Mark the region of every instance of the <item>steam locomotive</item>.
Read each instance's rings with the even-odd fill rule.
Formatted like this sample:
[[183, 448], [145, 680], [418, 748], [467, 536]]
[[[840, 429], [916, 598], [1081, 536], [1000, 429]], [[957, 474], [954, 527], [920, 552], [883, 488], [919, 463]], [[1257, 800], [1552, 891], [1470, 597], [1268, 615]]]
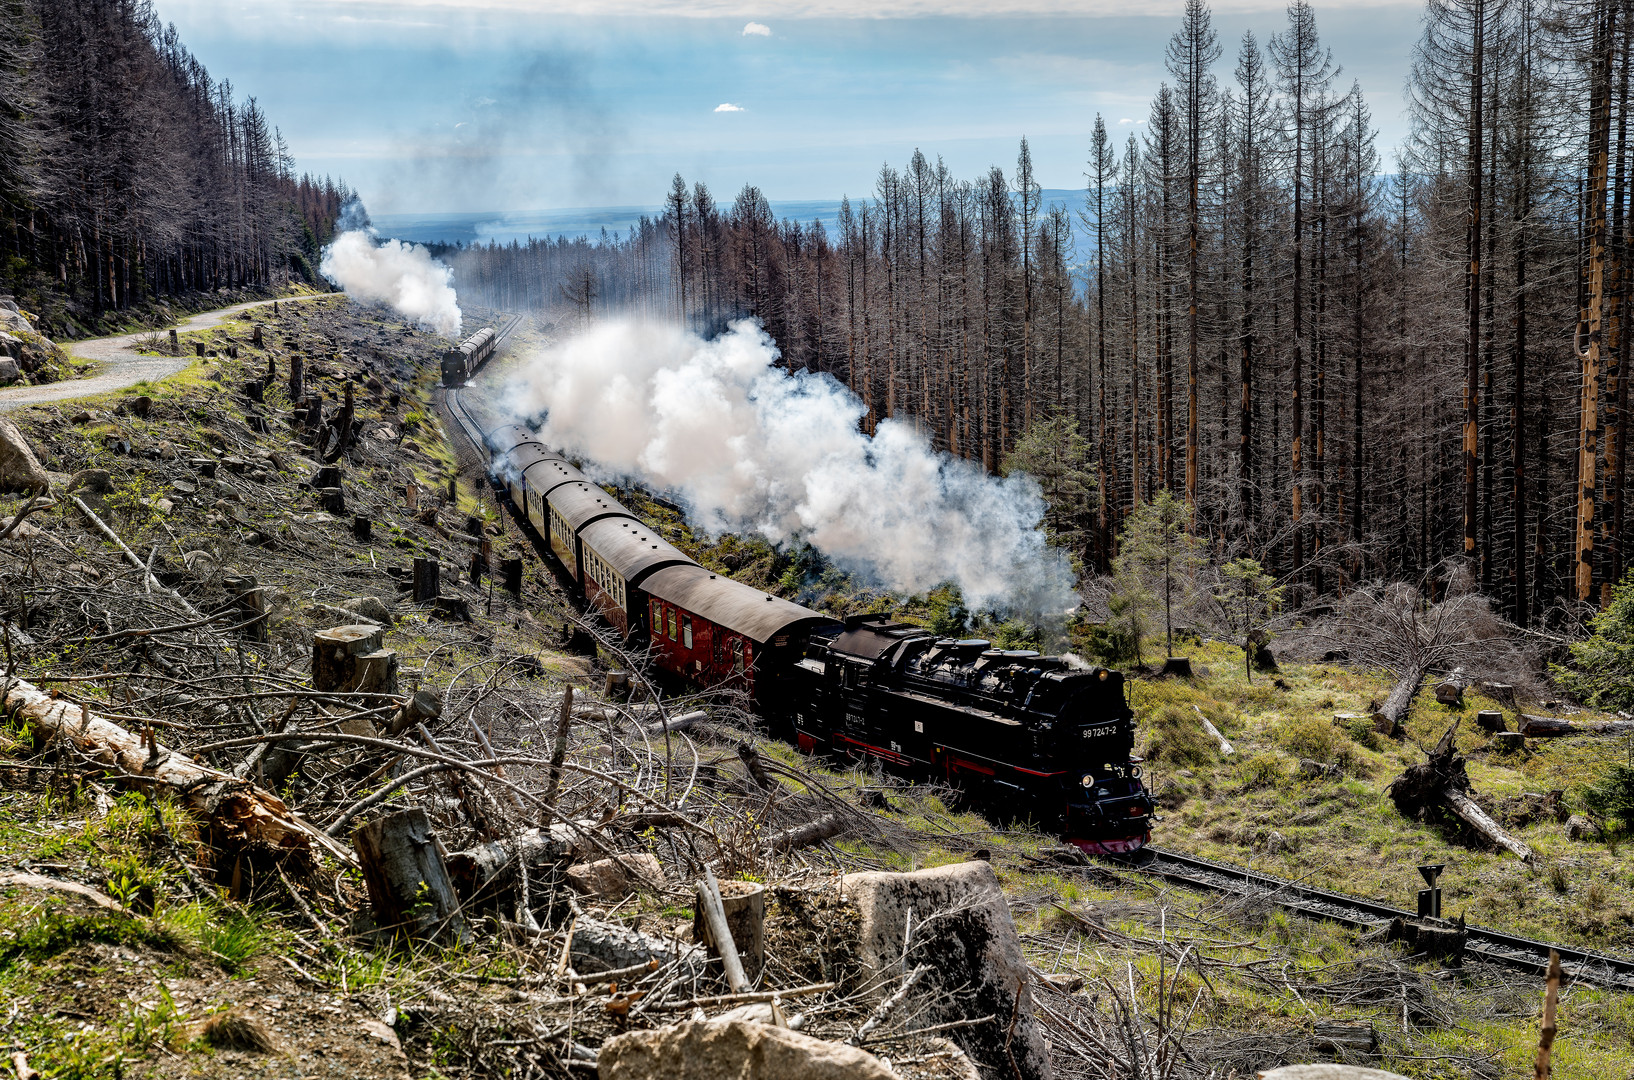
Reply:
[[484, 433], [491, 474], [595, 612], [625, 638], [647, 649], [656, 667], [694, 686], [739, 689], [771, 724], [790, 730], [803, 751], [874, 761], [916, 778], [941, 778], [1002, 801], [1006, 809], [1062, 831], [1070, 842], [1092, 853], [1125, 853], [1148, 842], [1154, 807], [1133, 754], [1135, 726], [1121, 674], [1107, 669], [1071, 670], [1064, 660], [1030, 651], [994, 650], [986, 640], [953, 640], [878, 616], [853, 617], [842, 622], [707, 570], [663, 539], [526, 426], [509, 424]]
[[490, 327], [483, 327], [456, 346], [445, 351], [441, 359], [441, 384], [446, 387], [459, 387], [472, 377], [491, 356], [498, 342], [496, 331]]

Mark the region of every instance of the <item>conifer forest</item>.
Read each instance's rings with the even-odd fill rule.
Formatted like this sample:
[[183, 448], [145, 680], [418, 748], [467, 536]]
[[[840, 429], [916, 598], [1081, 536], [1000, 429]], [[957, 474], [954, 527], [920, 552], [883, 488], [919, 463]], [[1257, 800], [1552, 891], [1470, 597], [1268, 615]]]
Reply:
[[214, 78], [181, 42], [175, 28], [162, 24], [148, 0], [0, 0], [0, 255], [0, 292], [17, 292], [37, 307], [58, 334], [156, 299], [221, 289], [318, 281], [317, 258], [351, 192], [329, 177], [297, 176], [283, 136], [253, 98], [237, 101], [230, 81]]
[[1165, 52], [1167, 76], [1139, 130], [1086, 116], [1083, 205], [1044, 209], [1025, 138], [1013, 162], [964, 178], [916, 150], [842, 205], [837, 228], [773, 218], [765, 192], [749, 184], [728, 201], [677, 174], [662, 213], [623, 236], [470, 247], [453, 253], [461, 290], [491, 303], [595, 312], [624, 309], [685, 321], [707, 332], [743, 315], [761, 320], [791, 369], [830, 373], [865, 399], [868, 423], [909, 418], [943, 449], [997, 471], [1029, 431], [1043, 424], [1092, 477], [1096, 494], [1082, 554], [1091, 566], [1109, 566], [1120, 521], [1159, 490], [1183, 494], [1218, 553], [1259, 557], [1307, 601], [1373, 578], [1421, 578], [1433, 592], [1460, 563], [1520, 626], [1559, 626], [1600, 600], [1626, 572], [1626, 446], [1630, 208], [1629, 72], [1634, 10], [1625, 0], [1428, 0], [1409, 82], [1412, 139], [1401, 155], [1381, 161], [1365, 87], [1345, 78], [1342, 52], [1324, 43], [1313, 6], [1294, 0], [1276, 34], [1222, 42], [1204, 0], [1189, 0]]

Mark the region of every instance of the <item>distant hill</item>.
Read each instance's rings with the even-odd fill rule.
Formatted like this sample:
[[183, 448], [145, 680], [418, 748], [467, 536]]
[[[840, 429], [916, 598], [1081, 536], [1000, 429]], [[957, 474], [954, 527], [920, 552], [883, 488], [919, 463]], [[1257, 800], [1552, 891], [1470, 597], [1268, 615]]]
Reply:
[[[546, 210], [372, 215], [373, 223], [382, 235], [415, 243], [453, 243], [526, 242], [528, 238], [597, 238], [603, 229], [612, 234], [626, 235], [644, 217], [655, 217], [663, 211], [661, 205], [590, 207]], [[802, 222], [821, 221], [830, 234], [836, 229], [840, 200], [771, 201], [770, 207], [779, 219], [793, 218]], [[1044, 206], [1065, 205], [1072, 213], [1081, 208], [1084, 192], [1080, 189], [1043, 189]]]

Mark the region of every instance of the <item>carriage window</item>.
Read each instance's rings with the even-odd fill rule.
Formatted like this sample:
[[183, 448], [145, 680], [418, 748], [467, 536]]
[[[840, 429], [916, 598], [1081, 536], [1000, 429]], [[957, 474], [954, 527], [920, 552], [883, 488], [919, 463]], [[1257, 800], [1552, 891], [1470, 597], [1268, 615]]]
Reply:
[[713, 662], [717, 665], [723, 663], [723, 639], [721, 634], [717, 631], [711, 637]]
[[677, 636], [676, 613], [673, 608], [668, 610], [667, 617], [667, 636], [673, 641]]
[[653, 633], [660, 633], [662, 626], [662, 604], [657, 599], [651, 600], [651, 620], [650, 624]]
[[692, 623], [690, 617], [686, 616], [682, 616], [682, 640], [684, 648], [691, 649], [693, 646], [693, 636]]
[[733, 657], [732, 663], [734, 671], [741, 672], [744, 670], [744, 655], [743, 642], [739, 639], [734, 639], [731, 646]]

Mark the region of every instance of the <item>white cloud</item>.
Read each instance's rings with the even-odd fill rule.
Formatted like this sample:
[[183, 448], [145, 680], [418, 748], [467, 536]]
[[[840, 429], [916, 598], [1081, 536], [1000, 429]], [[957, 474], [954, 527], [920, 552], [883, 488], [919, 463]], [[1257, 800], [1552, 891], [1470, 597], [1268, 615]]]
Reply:
[[716, 113], [732, 113], [745, 111], [742, 106], [730, 103], [722, 103], [713, 110]]
[[[467, 18], [474, 12], [519, 12], [536, 15], [733, 18], [765, 13], [764, 0], [284, 0], [275, 6], [264, 1], [240, 5], [242, 9], [275, 8], [286, 23], [290, 17], [338, 21], [376, 21], [407, 26], [430, 25], [415, 18], [423, 12]], [[1133, 12], [1146, 17], [1173, 18], [1184, 12], [1185, 0], [1144, 0], [1138, 5], [1126, 0], [796, 0], [779, 8], [779, 18], [906, 18], [942, 16], [984, 18], [1009, 15], [1104, 16], [1124, 17]], [[1325, 0], [1324, 9], [1388, 10], [1416, 19], [1420, 4], [1410, 0]], [[1282, 14], [1287, 0], [1218, 0], [1212, 6], [1216, 16], [1228, 14]], [[215, 15], [221, 6], [218, 0], [170, 0], [165, 10]]]
[[772, 33], [769, 27], [759, 22], [749, 21], [742, 30], [742, 36], [754, 36], [771, 37]]
[[1130, 118], [1123, 118], [1118, 121], [1118, 125], [1128, 125], [1134, 123], [1134, 120]]

